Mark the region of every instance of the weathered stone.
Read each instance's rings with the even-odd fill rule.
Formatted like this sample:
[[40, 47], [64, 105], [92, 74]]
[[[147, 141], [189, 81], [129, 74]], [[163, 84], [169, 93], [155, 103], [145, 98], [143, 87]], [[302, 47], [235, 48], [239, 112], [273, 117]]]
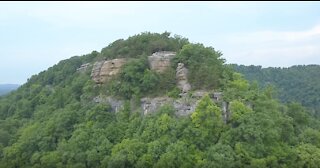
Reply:
[[218, 102], [222, 100], [222, 93], [220, 92], [215, 92], [214, 91], [213, 96], [214, 101], [217, 101]]
[[104, 83], [104, 82], [108, 80], [113, 76], [119, 73], [119, 72], [121, 68], [127, 61], [126, 59], [122, 58], [120, 59], [116, 59], [104, 61], [96, 62], [93, 67], [91, 75], [92, 79], [98, 84]]
[[169, 66], [170, 68], [170, 60], [177, 54], [174, 52], [166, 51], [163, 51], [154, 53], [150, 56], [149, 55], [148, 59], [150, 67], [151, 70], [155, 70], [156, 72], [160, 72], [160, 73], [165, 71]]
[[93, 80], [97, 83], [100, 83], [100, 71], [102, 66], [104, 62], [105, 61], [98, 61], [100, 62], [95, 62], [92, 69], [91, 76]]
[[123, 59], [116, 59], [105, 61], [102, 67], [101, 66], [100, 74], [101, 80], [102, 82], [119, 73], [120, 70], [122, 66], [126, 63], [126, 59], [122, 58]]
[[192, 97], [197, 98], [202, 98], [204, 96], [206, 96], [204, 95], [208, 93], [209, 92], [202, 90], [197, 90], [193, 92]]
[[83, 64], [76, 70], [83, 73], [84, 72], [92, 65], [89, 63], [85, 63], [87, 64]]
[[96, 96], [98, 97], [94, 97], [93, 100], [96, 103], [108, 103], [111, 107], [113, 112], [117, 112], [123, 107], [124, 103], [122, 100], [118, 100], [112, 97]]
[[189, 99], [189, 100], [184, 97], [185, 98], [177, 99], [178, 100], [174, 101], [174, 104], [173, 104], [176, 111], [176, 115], [179, 116], [186, 116], [190, 114], [195, 111], [195, 109], [198, 103], [198, 100], [196, 99]]
[[175, 110], [175, 114], [178, 116], [185, 116], [191, 114], [195, 109], [198, 102], [198, 99], [191, 98], [187, 97], [185, 97], [178, 99], [175, 100], [171, 98], [167, 97], [158, 97], [154, 98], [145, 98], [141, 99], [141, 106], [144, 115], [155, 112], [162, 106], [165, 105], [172, 105]]
[[191, 91], [191, 86], [188, 82], [187, 75], [188, 77], [188, 69], [186, 68], [185, 67], [183, 63], [178, 63], [177, 70], [176, 68], [176, 73], [177, 87], [182, 91], [180, 92], [185, 93], [189, 91], [190, 89]]
[[168, 97], [157, 97], [155, 98], [142, 98], [141, 101], [141, 106], [143, 110], [143, 114], [145, 115], [149, 113], [155, 112], [160, 107], [166, 104], [171, 104], [172, 106], [173, 99]]
[[[120, 59], [116, 59], [104, 61], [99, 61], [94, 63], [91, 74], [92, 79], [98, 84], [101, 84], [107, 81], [113, 76], [119, 73], [119, 72], [121, 68], [127, 61], [127, 59], [123, 58], [118, 58]], [[175, 52], [165, 51], [160, 51], [162, 52], [157, 52], [148, 57], [148, 60], [150, 65], [150, 69], [158, 72], [162, 72], [166, 70], [170, 65], [170, 61], [176, 54]]]

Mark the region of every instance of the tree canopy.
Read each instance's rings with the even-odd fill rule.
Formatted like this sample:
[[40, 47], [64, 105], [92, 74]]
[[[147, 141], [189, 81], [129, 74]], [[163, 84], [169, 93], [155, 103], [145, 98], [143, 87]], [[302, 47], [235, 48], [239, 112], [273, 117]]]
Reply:
[[[160, 167], [260, 167], [320, 167], [320, 123], [318, 119], [311, 116], [307, 109], [298, 103], [281, 104], [275, 97], [275, 91], [273, 87], [261, 87], [256, 83], [250, 83], [239, 73], [235, 72], [225, 64], [221, 53], [210, 47], [206, 47], [201, 44], [190, 44], [186, 38], [178, 36], [171, 38], [169, 33], [144, 33], [130, 37], [125, 40], [120, 39], [111, 44], [100, 52], [95, 51], [86, 55], [73, 57], [62, 61], [45, 71], [33, 76], [17, 90], [4, 97], [0, 97], [0, 167], [6, 168], [29, 167], [41, 168], [46, 167], [115, 167]], [[174, 68], [178, 62], [183, 62], [190, 71], [189, 78], [193, 88], [205, 90], [209, 92], [199, 100], [193, 113], [186, 116], [176, 116], [174, 107], [170, 105], [164, 105], [155, 112], [143, 116], [142, 108], [133, 108], [132, 100], [138, 100], [143, 96], [164, 96], [169, 95], [174, 98], [178, 98], [175, 83], [175, 73]], [[82, 73], [76, 70], [84, 63], [93, 63], [100, 59], [109, 59], [117, 57], [132, 58], [108, 84], [99, 86], [94, 83], [90, 76], [91, 70], [89, 69]], [[146, 56], [153, 52], [163, 50], [177, 51], [177, 55], [172, 59], [172, 67], [162, 74], [152, 71], [147, 63]], [[112, 109], [111, 104], [103, 102], [97, 103], [92, 99], [100, 95], [117, 97], [124, 101], [124, 106], [115, 113]], [[222, 100], [225, 104], [214, 101], [211, 95], [212, 91], [218, 91], [222, 93]], [[231, 116], [224, 118], [226, 111]]]

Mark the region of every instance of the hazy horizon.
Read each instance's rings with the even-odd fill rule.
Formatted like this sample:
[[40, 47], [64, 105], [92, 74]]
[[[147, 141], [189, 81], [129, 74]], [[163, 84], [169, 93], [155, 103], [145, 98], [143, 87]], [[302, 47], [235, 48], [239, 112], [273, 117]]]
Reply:
[[91, 52], [95, 50], [100, 52], [102, 48], [120, 38], [125, 39], [133, 35], [146, 31], [160, 33], [167, 31], [187, 38], [192, 42], [202, 43], [207, 46], [211, 46], [222, 52], [227, 62], [245, 65], [260, 65], [264, 67], [289, 67], [295, 65], [301, 65], [320, 64], [320, 11], [320, 2], [0, 2], [0, 32], [1, 36], [0, 43], [1, 47], [0, 54], [2, 59], [0, 63], [0, 84], [23, 84], [32, 76], [56, 64], [61, 60], [67, 59], [73, 56], [80, 56]]

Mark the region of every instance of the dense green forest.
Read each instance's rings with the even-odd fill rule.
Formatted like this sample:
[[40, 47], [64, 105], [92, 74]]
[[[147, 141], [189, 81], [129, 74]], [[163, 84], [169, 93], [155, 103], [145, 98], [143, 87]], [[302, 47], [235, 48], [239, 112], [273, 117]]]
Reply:
[[267, 68], [263, 68], [260, 66], [252, 66], [237, 65], [233, 64], [232, 66], [234, 70], [238, 72], [243, 74], [246, 79], [252, 82], [257, 81], [261, 87], [265, 87], [271, 84], [277, 92], [277, 96], [281, 101], [285, 103], [294, 102], [298, 102], [309, 109], [310, 112], [320, 117], [320, 65], [299, 65], [286, 68], [275, 68], [271, 67]]
[[[148, 167], [209, 167], [319, 167], [320, 163], [320, 121], [309, 114], [305, 108], [297, 103], [282, 104], [277, 100], [274, 88], [270, 87], [260, 87], [255, 83], [249, 83], [240, 73], [234, 72], [230, 66], [226, 65], [221, 53], [212, 48], [199, 44], [190, 43], [187, 39], [176, 35], [172, 37], [170, 33], [166, 32], [161, 34], [146, 32], [113, 42], [100, 52], [94, 51], [88, 55], [77, 56], [64, 60], [44, 71], [31, 77], [26, 84], [22, 85], [19, 89], [0, 99], [0, 167], [9, 168], [74, 167], [78, 168], [105, 167], [135, 167], [139, 168]], [[187, 116], [177, 116], [172, 106], [164, 105], [154, 113], [143, 115], [142, 110], [139, 106], [139, 99], [146, 96], [169, 96], [173, 98], [179, 98], [179, 91], [175, 85], [175, 69], [180, 61], [190, 70], [188, 75], [193, 90], [200, 89], [208, 92], [199, 102], [193, 113]], [[111, 58], [132, 58], [112, 80], [102, 85], [96, 85], [90, 76], [91, 70], [81, 73], [76, 70], [83, 64]], [[178, 53], [172, 60], [172, 67], [162, 74], [152, 71], [146, 61], [146, 57], [157, 51], [174, 51]], [[109, 103], [95, 103], [92, 99], [99, 95], [106, 95], [118, 97], [125, 101], [123, 108], [114, 113]], [[223, 100], [227, 102], [231, 115], [227, 121], [223, 121], [221, 104], [214, 102], [208, 94], [213, 91], [220, 91], [223, 95]]]

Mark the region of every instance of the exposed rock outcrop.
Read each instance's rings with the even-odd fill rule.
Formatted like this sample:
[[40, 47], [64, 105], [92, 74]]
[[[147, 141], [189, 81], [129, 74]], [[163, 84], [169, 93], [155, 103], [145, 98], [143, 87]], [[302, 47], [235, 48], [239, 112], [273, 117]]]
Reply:
[[160, 107], [167, 104], [170, 105], [172, 105], [173, 99], [168, 97], [157, 97], [155, 98], [142, 98], [141, 101], [141, 105], [143, 112], [144, 115], [146, 115], [146, 114], [154, 112]]
[[124, 103], [124, 101], [115, 99], [115, 98], [108, 96], [110, 97], [99, 96], [97, 96], [93, 98], [93, 101], [96, 103], [108, 103], [111, 107], [113, 112], [117, 112], [123, 107]]
[[222, 93], [220, 92], [214, 92], [213, 95], [213, 97], [212, 97], [214, 101], [218, 102], [222, 100]]
[[176, 109], [176, 115], [179, 116], [186, 116], [192, 113], [193, 112], [194, 112], [199, 100], [192, 98], [187, 97], [183, 97], [183, 98], [175, 100], [173, 104], [175, 109]]
[[[202, 90], [195, 91], [191, 94], [186, 94], [191, 90], [191, 86], [188, 81], [188, 70], [183, 63], [178, 63], [176, 70], [176, 78], [177, 86], [181, 91], [181, 98], [177, 99], [167, 97], [145, 98], [141, 99], [141, 106], [144, 115], [155, 112], [162, 106], [167, 105], [171, 105], [175, 110], [175, 114], [178, 116], [184, 116], [189, 115], [194, 112], [197, 105], [199, 101], [204, 95], [208, 94], [208, 91]], [[104, 83], [104, 82], [109, 80], [113, 76], [119, 73], [120, 69], [128, 60], [124, 58], [119, 58], [121, 59], [116, 59], [104, 61], [95, 62], [92, 69], [91, 76], [94, 81], [98, 84]], [[157, 52], [148, 57], [149, 64], [151, 69], [161, 73], [171, 66], [171, 59], [175, 56], [176, 52], [163, 51]], [[228, 121], [231, 115], [229, 110], [228, 103], [223, 101], [222, 94], [221, 92], [214, 92], [209, 94], [212, 100], [221, 105], [222, 115], [224, 122]], [[93, 101], [97, 103], [107, 103], [111, 105], [113, 111], [117, 112], [121, 108], [123, 107], [124, 102], [121, 100], [117, 100], [111, 97], [96, 96]], [[81, 71], [87, 69], [91, 64], [83, 64], [78, 70]]]
[[82, 73], [86, 71], [91, 65], [90, 63], [85, 63], [87, 64], [82, 64], [77, 70], [78, 72], [82, 72]]
[[[101, 84], [105, 82], [118, 73], [123, 65], [127, 62], [127, 58], [117, 58], [119, 59], [115, 59], [104, 61], [99, 61], [94, 63], [91, 74], [92, 79], [98, 84]], [[162, 52], [157, 52], [148, 57], [148, 61], [150, 66], [150, 69], [160, 73], [164, 71], [169, 67], [170, 67], [170, 63], [171, 59], [177, 54], [175, 52], [167, 51], [160, 51]], [[79, 68], [79, 70], [86, 68], [90, 65], [84, 65]]]
[[176, 73], [177, 87], [182, 91], [180, 92], [184, 93], [188, 92], [191, 88], [191, 85], [189, 83], [187, 78], [188, 74], [188, 69], [186, 68], [185, 67], [183, 63], [178, 63], [177, 70], [176, 68]]
[[175, 52], [167, 51], [163, 51], [154, 53], [150, 56], [149, 55], [148, 59], [150, 67], [151, 70], [155, 70], [156, 72], [160, 72], [160, 73], [166, 70], [170, 65], [170, 61], [176, 54]]
[[102, 66], [104, 62], [105, 61], [98, 61], [100, 62], [95, 62], [93, 65], [93, 66], [91, 74], [92, 79], [97, 83], [100, 83], [100, 71]]
[[[158, 97], [152, 98], [146, 97], [141, 99], [141, 105], [140, 103], [143, 113], [143, 115], [145, 115], [156, 112], [158, 110], [163, 106], [166, 105], [172, 106], [174, 108], [176, 117], [177, 116], [187, 116], [194, 112], [199, 102], [208, 92], [202, 91], [195, 91], [193, 95], [192, 96], [186, 95], [178, 99], [174, 99], [169, 97]], [[93, 98], [94, 103], [105, 103], [110, 105], [112, 109], [113, 112], [117, 112], [122, 109], [124, 105], [124, 101], [123, 100], [115, 99], [114, 97], [101, 95]], [[230, 110], [229, 109], [229, 103], [224, 101], [223, 101], [221, 97], [218, 100], [216, 98], [212, 97], [212, 93], [211, 95], [211, 99], [216, 103], [221, 105], [218, 106], [221, 106], [222, 118], [225, 123], [227, 123], [230, 118], [231, 114]], [[221, 96], [221, 92], [214, 92], [213, 95], [219, 95]]]
[[123, 58], [119, 59], [116, 59], [104, 61], [96, 62], [93, 66], [92, 72], [91, 75], [92, 79], [98, 84], [104, 83], [106, 81], [110, 79], [110, 78], [118, 73], [123, 65], [127, 62], [127, 59]]
[[141, 99], [141, 106], [144, 115], [155, 112], [161, 107], [164, 105], [172, 105], [175, 110], [175, 114], [178, 116], [185, 116], [190, 114], [194, 111], [196, 106], [198, 102], [198, 99], [188, 98], [190, 97], [185, 97], [178, 99], [175, 100], [171, 98], [167, 97], [157, 97], [155, 98], [145, 98]]

